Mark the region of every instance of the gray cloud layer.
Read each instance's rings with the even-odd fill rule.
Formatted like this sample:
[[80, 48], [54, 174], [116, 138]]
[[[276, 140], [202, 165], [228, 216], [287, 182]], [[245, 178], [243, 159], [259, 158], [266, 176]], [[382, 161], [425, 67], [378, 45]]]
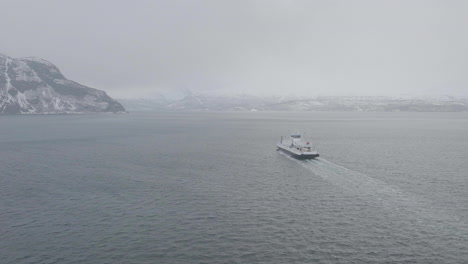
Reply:
[[314, 95], [319, 94], [364, 94], [369, 95], [392, 94], [445, 94], [468, 95], [468, 34], [468, 2], [444, 0], [330, 1], [215, 0], [211, 1], [145, 0], [126, 1], [86, 0], [74, 1], [52, 0], [0, 0], [3, 11], [0, 29], [3, 34], [0, 51], [14, 57], [37, 56], [54, 62], [69, 79], [104, 90], [119, 97], [135, 97], [154, 94], [160, 90], [189, 89], [196, 91], [230, 91], [284, 94], [290, 93]]

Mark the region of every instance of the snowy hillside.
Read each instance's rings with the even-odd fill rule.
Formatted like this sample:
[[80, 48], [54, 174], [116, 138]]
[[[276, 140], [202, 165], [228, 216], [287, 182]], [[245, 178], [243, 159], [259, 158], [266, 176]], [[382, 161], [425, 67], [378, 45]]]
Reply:
[[152, 99], [121, 99], [122, 104], [130, 111], [229, 111], [352, 111], [383, 112], [453, 112], [468, 111], [468, 99], [447, 96], [435, 98], [412, 98], [373, 96], [340, 96], [306, 97], [302, 98], [296, 97], [262, 97], [247, 95], [228, 95], [190, 94], [181, 99], [173, 100], [169, 100], [163, 96]]
[[0, 114], [32, 114], [55, 113], [79, 113], [102, 112], [124, 112], [125, 110], [121, 104], [111, 98], [103, 91], [84, 86], [65, 78], [57, 67], [48, 61], [39, 58], [31, 57], [14, 59], [0, 53]]

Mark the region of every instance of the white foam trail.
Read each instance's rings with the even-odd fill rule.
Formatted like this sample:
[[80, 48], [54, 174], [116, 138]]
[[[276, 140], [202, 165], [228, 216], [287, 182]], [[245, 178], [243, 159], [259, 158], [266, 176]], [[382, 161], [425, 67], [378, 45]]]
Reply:
[[361, 198], [376, 203], [381, 207], [396, 215], [405, 214], [409, 216], [412, 215], [418, 219], [418, 221], [429, 222], [435, 224], [443, 222], [445, 224], [451, 223], [466, 230], [468, 226], [459, 216], [452, 213], [434, 209], [430, 204], [419, 197], [415, 196], [385, 182], [359, 172], [351, 170], [322, 158], [318, 158], [313, 160], [297, 160], [285, 154], [282, 154], [295, 161], [304, 167], [323, 179], [351, 194], [357, 198]]
[[384, 182], [376, 179], [364, 174], [354, 171], [333, 163], [322, 158], [319, 159], [302, 162], [301, 165], [310, 170], [315, 174], [323, 178], [340, 187], [349, 191], [357, 192], [361, 196], [368, 196], [374, 198], [381, 198], [385, 201], [383, 198], [403, 199], [408, 203], [414, 203], [414, 200], [410, 199], [404, 195], [402, 191], [397, 188], [387, 184]]

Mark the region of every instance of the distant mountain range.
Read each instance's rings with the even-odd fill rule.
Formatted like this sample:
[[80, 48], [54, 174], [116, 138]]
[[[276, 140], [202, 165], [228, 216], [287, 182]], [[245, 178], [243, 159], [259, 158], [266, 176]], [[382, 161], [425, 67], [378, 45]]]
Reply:
[[57, 67], [48, 61], [34, 57], [21, 58], [15, 59], [0, 53], [0, 114], [30, 114], [63, 113], [118, 112], [125, 112], [124, 107], [118, 102], [110, 97], [103, 91], [87, 87], [65, 78]]
[[396, 112], [400, 111], [415, 112], [453, 112], [468, 111], [468, 98], [458, 98], [447, 96], [435, 98], [410, 98], [394, 97], [372, 96], [328, 96], [304, 98], [296, 97], [261, 97], [249, 95], [220, 95], [198, 94], [188, 94], [180, 99], [169, 99], [163, 95], [152, 99], [120, 99], [119, 101], [130, 111], [375, 111]]
[[29, 114], [68, 113], [117, 112], [134, 111], [386, 111], [451, 112], [468, 111], [468, 98], [445, 96], [434, 98], [372, 97], [354, 96], [289, 97], [267, 96], [263, 97], [244, 94], [237, 95], [197, 94], [186, 91], [175, 96], [162, 94], [155, 98], [149, 99], [120, 99], [120, 103], [110, 97], [103, 91], [87, 87], [65, 78], [57, 67], [48, 61], [36, 57], [14, 58], [0, 54], [0, 114]]

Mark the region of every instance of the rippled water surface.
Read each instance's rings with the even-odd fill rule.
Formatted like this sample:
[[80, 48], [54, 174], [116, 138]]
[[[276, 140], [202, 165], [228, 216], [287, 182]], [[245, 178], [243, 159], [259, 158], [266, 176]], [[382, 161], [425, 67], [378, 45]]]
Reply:
[[[132, 113], [125, 115], [26, 116], [0, 116], [0, 263], [333, 263], [468, 263], [468, 113]], [[301, 129], [312, 139], [321, 154], [319, 160], [297, 161], [275, 150], [276, 140], [290, 129]]]

